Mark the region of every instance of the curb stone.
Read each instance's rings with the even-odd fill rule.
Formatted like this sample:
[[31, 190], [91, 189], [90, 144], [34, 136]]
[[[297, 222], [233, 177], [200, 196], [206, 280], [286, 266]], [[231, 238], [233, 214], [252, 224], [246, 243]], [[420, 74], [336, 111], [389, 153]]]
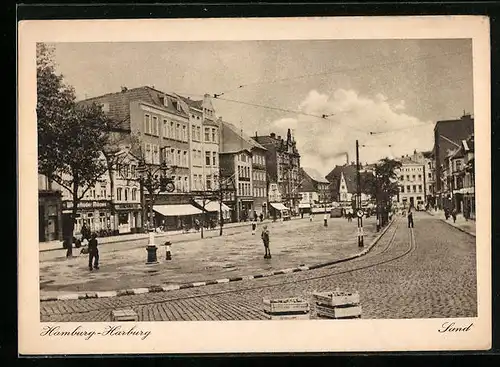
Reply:
[[476, 237], [476, 234], [473, 233], [464, 229], [445, 220], [441, 219], [440, 220], [446, 223], [450, 226], [456, 229], [469, 235], [473, 237]]
[[69, 294], [57, 296], [40, 296], [40, 302], [73, 300], [95, 298], [107, 298], [150, 293], [166, 292], [176, 290], [200, 287], [211, 285], [240, 281], [270, 277], [272, 276], [312, 270], [337, 264], [358, 258], [367, 254], [374, 247], [395, 221], [393, 218], [390, 223], [378, 234], [368, 247], [358, 253], [341, 259], [307, 266], [302, 264], [297, 267], [278, 270], [252, 275], [234, 277], [203, 281], [161, 286], [157, 285], [146, 287], [131, 289], [125, 289], [113, 291], [103, 291]]

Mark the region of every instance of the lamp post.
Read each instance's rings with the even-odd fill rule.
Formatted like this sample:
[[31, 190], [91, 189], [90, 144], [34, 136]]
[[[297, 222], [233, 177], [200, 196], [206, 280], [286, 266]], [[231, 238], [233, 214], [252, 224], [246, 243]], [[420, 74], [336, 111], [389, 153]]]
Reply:
[[[156, 195], [161, 192], [173, 192], [175, 188], [172, 177], [167, 174], [169, 168], [164, 160], [158, 165], [148, 163], [142, 158], [137, 169], [141, 190], [141, 198], [143, 219], [142, 222], [144, 228], [144, 218], [146, 214], [145, 203], [145, 194], [144, 189], [146, 189], [149, 195], [149, 199], [148, 203], [149, 209], [149, 218], [147, 231], [149, 231], [149, 243], [147, 247], [148, 255], [147, 264], [152, 264], [157, 263], [157, 259], [156, 252], [157, 248], [155, 244], [154, 235], [154, 226], [150, 227], [153, 220], [153, 207]], [[159, 150], [161, 152], [168, 147], [164, 147]], [[173, 169], [172, 165], [170, 168]]]

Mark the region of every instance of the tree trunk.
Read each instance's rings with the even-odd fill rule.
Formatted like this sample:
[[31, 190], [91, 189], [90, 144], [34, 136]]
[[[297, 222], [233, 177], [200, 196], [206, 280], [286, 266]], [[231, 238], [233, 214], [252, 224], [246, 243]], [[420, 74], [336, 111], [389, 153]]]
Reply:
[[71, 257], [72, 255], [74, 231], [79, 200], [78, 197], [78, 179], [77, 176], [74, 180], [72, 197], [72, 201], [73, 205], [70, 217], [69, 227], [67, 237], [67, 257]]
[[220, 189], [221, 194], [219, 198], [220, 202], [220, 221], [220, 231], [219, 235], [222, 236], [223, 234], [223, 226], [224, 218], [222, 210], [222, 205], [223, 193], [222, 189]]

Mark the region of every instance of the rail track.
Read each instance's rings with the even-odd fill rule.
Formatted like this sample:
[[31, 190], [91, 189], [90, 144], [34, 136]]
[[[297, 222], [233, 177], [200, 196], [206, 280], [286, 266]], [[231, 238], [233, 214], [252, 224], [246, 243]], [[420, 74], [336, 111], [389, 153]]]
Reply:
[[[409, 255], [417, 249], [413, 228], [408, 229], [408, 238], [407, 245], [400, 253], [398, 250], [394, 256], [387, 256], [389, 250], [393, 249], [397, 233], [401, 225], [402, 218], [399, 218], [390, 225], [395, 227], [390, 228], [382, 237], [379, 241], [384, 241], [384, 237], [388, 235], [389, 239], [382, 248], [377, 250], [376, 244], [365, 256], [341, 263], [337, 265], [331, 265], [323, 268], [317, 271], [310, 271], [311, 276], [295, 277], [278, 276], [273, 279], [278, 281], [258, 285], [258, 281], [251, 286], [220, 290], [209, 292], [210, 287], [205, 287], [208, 291], [200, 294], [186, 295], [177, 297], [158, 299], [146, 300], [137, 302], [131, 301], [130, 306], [137, 307], [183, 300], [208, 297], [231, 294], [281, 286], [289, 284], [303, 283], [305, 282], [334, 277], [342, 274], [354, 272], [367, 269], [396, 261], [404, 257]], [[103, 304], [95, 309], [88, 309], [80, 313], [92, 312], [97, 310], [109, 310], [114, 309], [117, 307]], [[345, 267], [336, 271], [333, 269], [339, 266]], [[85, 300], [74, 300], [77, 302], [85, 302]], [[126, 301], [124, 296], [121, 301]], [[307, 273], [299, 273], [303, 275]]]

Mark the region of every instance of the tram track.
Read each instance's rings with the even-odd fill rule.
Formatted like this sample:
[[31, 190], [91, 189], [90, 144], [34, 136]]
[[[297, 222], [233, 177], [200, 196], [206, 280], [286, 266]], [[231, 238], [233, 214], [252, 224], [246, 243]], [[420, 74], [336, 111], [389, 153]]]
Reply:
[[[149, 300], [134, 302], [133, 298], [127, 299], [121, 297], [120, 307], [140, 307], [162, 303], [168, 303], [182, 300], [197, 299], [208, 297], [215, 297], [223, 295], [254, 291], [271, 288], [329, 278], [348, 273], [352, 273], [382, 265], [396, 261], [409, 255], [416, 250], [416, 245], [413, 228], [408, 228], [408, 238], [407, 245], [402, 252], [388, 258], [386, 255], [394, 246], [401, 223], [402, 219], [400, 218], [390, 224], [396, 226], [390, 229], [391, 233], [385, 233], [379, 241], [383, 240], [387, 234], [389, 238], [384, 244], [380, 251], [376, 251], [377, 244], [364, 256], [342, 263], [325, 267], [317, 270], [310, 270], [316, 275], [302, 277], [305, 273], [301, 273], [298, 280], [296, 275], [291, 277], [285, 275], [274, 278], [270, 283], [264, 284], [255, 284], [251, 286], [243, 287], [239, 287], [235, 289], [226, 289], [198, 294], [186, 295], [180, 295], [177, 297], [166, 298], [156, 296]], [[110, 305], [102, 304], [94, 309], [88, 309], [80, 313], [84, 313], [117, 309], [117, 305]], [[340, 266], [348, 268], [336, 271], [328, 271]]]

